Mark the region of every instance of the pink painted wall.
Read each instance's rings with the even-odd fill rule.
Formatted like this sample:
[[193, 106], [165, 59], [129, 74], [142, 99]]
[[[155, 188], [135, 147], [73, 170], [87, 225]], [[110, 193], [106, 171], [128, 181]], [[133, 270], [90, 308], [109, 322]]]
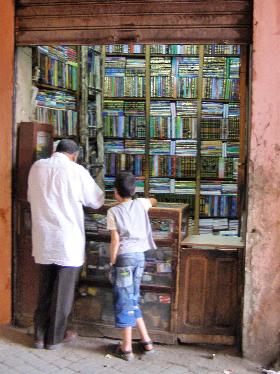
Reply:
[[0, 323], [7, 323], [11, 321], [11, 278], [12, 256], [11, 227], [11, 202], [12, 140], [13, 101], [13, 84], [14, 62], [14, 0], [0, 0], [0, 23], [1, 27], [0, 38], [0, 111], [0, 127], [1, 131], [0, 136], [0, 222]]
[[252, 102], [251, 136], [249, 150], [249, 200], [248, 213], [246, 269], [245, 274], [245, 299], [243, 337], [243, 351], [246, 356], [266, 363], [274, 359], [276, 355], [280, 355], [280, 0], [254, 0], [253, 37]]

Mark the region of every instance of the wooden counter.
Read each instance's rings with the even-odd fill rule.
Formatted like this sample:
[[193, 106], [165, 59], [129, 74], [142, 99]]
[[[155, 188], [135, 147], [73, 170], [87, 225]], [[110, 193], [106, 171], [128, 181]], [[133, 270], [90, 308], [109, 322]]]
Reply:
[[237, 250], [244, 247], [244, 242], [243, 244], [241, 237], [225, 236], [206, 234], [201, 235], [190, 235], [185, 238], [181, 243], [182, 247], [203, 248], [205, 247], [211, 249], [228, 249]]

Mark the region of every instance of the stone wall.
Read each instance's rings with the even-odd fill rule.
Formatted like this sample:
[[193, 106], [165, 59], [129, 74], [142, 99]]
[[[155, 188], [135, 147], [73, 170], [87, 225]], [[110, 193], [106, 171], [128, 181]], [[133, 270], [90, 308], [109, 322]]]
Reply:
[[243, 351], [245, 356], [267, 363], [275, 358], [280, 352], [279, 346], [280, 340], [280, 4], [279, 0], [254, 0], [253, 30], [253, 59], [252, 70], [251, 127], [249, 145], [249, 164], [248, 217], [246, 247], [245, 290], [245, 295], [243, 337]]

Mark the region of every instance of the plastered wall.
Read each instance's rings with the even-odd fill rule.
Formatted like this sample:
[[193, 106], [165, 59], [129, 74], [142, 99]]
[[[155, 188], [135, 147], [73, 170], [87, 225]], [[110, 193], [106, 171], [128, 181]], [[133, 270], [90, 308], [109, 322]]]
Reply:
[[11, 199], [12, 159], [12, 145], [13, 97], [14, 45], [14, 1], [10, 0], [0, 0], [0, 23], [1, 27], [0, 38], [0, 125], [1, 132], [0, 139], [0, 235], [0, 262], [1, 266], [0, 271], [0, 323], [8, 323], [11, 319], [11, 275], [12, 253], [11, 230]]
[[244, 323], [243, 332], [243, 351], [246, 356], [265, 363], [272, 361], [280, 354], [280, 0], [254, 0], [253, 32], [252, 96], [251, 100], [252, 110], [249, 158], [249, 188], [248, 195], [249, 199], [246, 250]]
[[32, 120], [32, 108], [31, 104], [32, 90], [32, 49], [28, 47], [18, 47], [16, 50], [15, 61], [16, 59], [15, 84], [15, 93], [16, 97], [15, 114], [15, 123], [18, 124], [21, 122], [28, 122]]

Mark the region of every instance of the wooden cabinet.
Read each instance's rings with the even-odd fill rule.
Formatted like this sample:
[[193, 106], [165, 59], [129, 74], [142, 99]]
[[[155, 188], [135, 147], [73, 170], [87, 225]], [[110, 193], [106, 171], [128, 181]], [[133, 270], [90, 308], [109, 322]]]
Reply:
[[[146, 263], [142, 281], [140, 302], [146, 324], [154, 341], [165, 343], [174, 343], [177, 339], [176, 330], [178, 297], [177, 293], [178, 269], [178, 254], [181, 241], [186, 235], [188, 206], [181, 204], [159, 204], [159, 206], [149, 210], [154, 239], [157, 245], [157, 250], [146, 251]], [[78, 296], [75, 302], [72, 322], [78, 330], [88, 335], [119, 337], [119, 329], [114, 328], [113, 294], [112, 289], [105, 272], [106, 265], [109, 261], [109, 247], [110, 235], [106, 228], [106, 213], [112, 204], [108, 203], [103, 207], [97, 210], [87, 209], [85, 224], [87, 241], [86, 246], [86, 259], [84, 269], [82, 273], [78, 289]]]
[[32, 255], [31, 224], [31, 216], [29, 203], [27, 201], [27, 186], [28, 174], [32, 164], [39, 159], [51, 156], [53, 146], [52, 131], [52, 126], [47, 124], [40, 124], [32, 122], [19, 124], [17, 173], [16, 210], [17, 220], [17, 224], [15, 236], [16, 240], [15, 251], [15, 292], [14, 317], [17, 324], [24, 326], [29, 325], [32, 320], [37, 298], [38, 288], [38, 277], [39, 267], [34, 262]]
[[34, 261], [32, 254], [31, 223], [31, 216], [30, 207], [27, 201], [17, 201], [17, 210], [18, 214], [17, 227], [17, 240], [15, 266], [16, 271], [14, 317], [18, 326], [27, 326], [31, 324], [37, 300], [39, 277], [39, 266]]
[[53, 132], [53, 126], [48, 124], [42, 124], [34, 122], [23, 122], [19, 124], [18, 139], [17, 169], [17, 185], [16, 195], [17, 199], [27, 199], [27, 183], [28, 175], [31, 165], [37, 160], [41, 158], [45, 158], [50, 156], [52, 152], [53, 146], [53, 140], [52, 136]]
[[182, 342], [197, 343], [210, 343], [236, 345], [239, 341], [239, 334], [241, 315], [242, 287], [242, 245], [240, 238], [220, 237], [216, 238], [211, 235], [194, 235], [185, 239], [182, 243], [180, 266], [179, 297], [181, 301], [179, 305], [178, 316], [178, 337]]

